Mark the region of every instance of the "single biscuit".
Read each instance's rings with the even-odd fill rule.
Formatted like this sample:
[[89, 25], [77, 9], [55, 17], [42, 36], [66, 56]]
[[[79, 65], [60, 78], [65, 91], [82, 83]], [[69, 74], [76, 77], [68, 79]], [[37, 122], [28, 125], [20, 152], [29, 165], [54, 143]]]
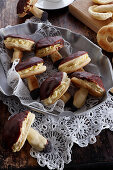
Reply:
[[78, 87], [82, 87], [89, 90], [87, 91], [92, 95], [96, 97], [101, 97], [105, 94], [105, 90], [103, 84], [103, 83], [100, 77], [94, 74], [84, 71], [85, 72], [76, 72], [71, 75], [72, 78], [71, 79], [72, 83], [76, 86]]
[[104, 26], [98, 31], [97, 36], [97, 41], [100, 47], [106, 51], [109, 52], [113, 52], [113, 26], [111, 25], [112, 26], [108, 25], [106, 26]]
[[24, 17], [26, 15], [30, 12], [36, 17], [44, 21], [46, 21], [48, 17], [48, 13], [47, 12], [40, 9], [35, 6], [35, 5], [37, 1], [38, 0], [19, 0], [17, 4], [17, 13], [19, 17]]
[[46, 105], [50, 105], [55, 103], [58, 99], [60, 99], [67, 90], [68, 89], [70, 84], [70, 80], [65, 72], [59, 72], [57, 73], [51, 77], [50, 77], [43, 82], [40, 88], [40, 98], [42, 102]]
[[35, 118], [35, 115], [28, 111], [24, 111], [26, 112], [22, 112], [18, 114], [16, 114], [12, 117], [5, 123], [3, 137], [3, 141], [6, 148], [10, 149], [14, 152], [20, 151], [20, 150], [23, 146], [25, 142], [30, 128]]
[[18, 49], [22, 51], [31, 51], [35, 43], [33, 40], [24, 35], [7, 35], [4, 39], [4, 43], [7, 48], [10, 49], [14, 49], [14, 48]]
[[89, 14], [90, 13], [92, 17], [98, 20], [107, 20], [107, 19], [112, 17], [112, 12], [108, 12], [104, 13], [103, 11], [103, 13], [99, 12], [95, 12], [95, 8], [99, 6], [97, 5], [92, 5], [94, 6], [90, 6], [88, 9]]
[[87, 52], [83, 51], [79, 51], [75, 53], [70, 56], [63, 59], [60, 64], [58, 68], [59, 70], [67, 73], [71, 73], [76, 71], [80, 69], [86, 65], [91, 61], [90, 57], [89, 57]]
[[60, 49], [64, 46], [64, 41], [62, 37], [60, 36], [56, 36], [52, 37], [46, 37], [42, 39], [39, 40], [36, 44], [36, 56], [40, 57], [44, 57], [50, 55], [54, 52], [59, 50]]
[[46, 66], [43, 65], [43, 59], [42, 59], [38, 57], [33, 57], [25, 61], [18, 64], [15, 68], [18, 73], [19, 73], [21, 78], [26, 78], [31, 76], [36, 75], [43, 73], [46, 69]]

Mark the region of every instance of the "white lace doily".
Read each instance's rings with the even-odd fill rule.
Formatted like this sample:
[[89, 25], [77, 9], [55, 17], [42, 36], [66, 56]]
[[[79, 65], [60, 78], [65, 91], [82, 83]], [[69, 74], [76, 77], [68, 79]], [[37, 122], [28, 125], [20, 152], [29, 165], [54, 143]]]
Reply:
[[[89, 96], [86, 103], [84, 107], [80, 112], [76, 114], [68, 110], [70, 108], [66, 108], [67, 111], [64, 112], [64, 103], [60, 100], [50, 107], [45, 107], [40, 103], [39, 98], [35, 103], [31, 98], [29, 94], [29, 90], [28, 90], [26, 81], [23, 82], [18, 75], [15, 70], [15, 66], [19, 61], [15, 61], [12, 67], [8, 73], [8, 81], [9, 85], [13, 88], [13, 96], [7, 96], [3, 94], [3, 90], [1, 89], [2, 93], [0, 93], [0, 98], [4, 104], [8, 105], [8, 109], [12, 116], [15, 114], [28, 109], [27, 106], [33, 105], [35, 108], [35, 106], [42, 110], [48, 111], [57, 110], [60, 114], [57, 116], [40, 114], [40, 113], [31, 111], [36, 115], [35, 121], [32, 126], [35, 130], [36, 129], [52, 143], [52, 151], [49, 153], [40, 153], [32, 148], [30, 152], [31, 156], [37, 159], [38, 164], [43, 167], [46, 166], [50, 169], [54, 169], [63, 170], [64, 164], [68, 164], [71, 160], [71, 150], [74, 142], [80, 146], [80, 147], [84, 147], [88, 145], [88, 143], [92, 144], [96, 142], [96, 137], [103, 129], [108, 128], [113, 131], [113, 97], [107, 92], [107, 99], [103, 102], [94, 98]], [[48, 35], [60, 35], [60, 32], [55, 29], [55, 28], [48, 23], [42, 28], [37, 30], [32, 37], [44, 37]], [[0, 58], [6, 74], [10, 64], [10, 59], [7, 53], [4, 49], [3, 43], [1, 40], [0, 49]], [[50, 59], [47, 59], [46, 64], [49, 69], [44, 74], [44, 78], [39, 77], [40, 84], [51, 72], [50, 63]], [[65, 41], [65, 49], [64, 49], [67, 54], [71, 53], [71, 47], [69, 43]], [[52, 68], [52, 73], [57, 71], [56, 68]], [[8, 60], [3, 59], [4, 54]], [[33, 22], [37, 22], [37, 20], [33, 18]], [[27, 23], [31, 22], [30, 20], [27, 20]], [[33, 53], [29, 54], [33, 56]]]

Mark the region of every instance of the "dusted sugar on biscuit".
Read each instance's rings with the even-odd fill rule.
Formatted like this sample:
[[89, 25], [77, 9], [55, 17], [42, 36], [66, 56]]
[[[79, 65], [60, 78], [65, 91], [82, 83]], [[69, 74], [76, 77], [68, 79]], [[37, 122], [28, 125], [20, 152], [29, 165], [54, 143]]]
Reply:
[[83, 51], [79, 51], [75, 53], [70, 56], [63, 59], [60, 64], [58, 68], [59, 70], [67, 73], [71, 73], [80, 69], [86, 65], [91, 61], [90, 57], [89, 57], [87, 52]]
[[45, 80], [42, 84], [40, 88], [40, 98], [43, 102], [45, 105], [49, 105], [54, 103], [59, 99], [60, 99], [62, 95], [66, 92], [69, 87], [70, 83], [70, 79], [68, 78], [67, 74], [62, 72], [59, 72], [54, 75]]

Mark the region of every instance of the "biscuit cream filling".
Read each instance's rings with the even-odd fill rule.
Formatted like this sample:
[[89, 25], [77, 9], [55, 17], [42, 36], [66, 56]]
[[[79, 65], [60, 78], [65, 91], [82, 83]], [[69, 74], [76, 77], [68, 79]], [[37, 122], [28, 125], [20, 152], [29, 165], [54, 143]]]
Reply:
[[31, 67], [24, 69], [20, 71], [17, 72], [21, 75], [22, 74], [23, 74], [27, 73], [31, 71], [39, 70], [43, 65], [43, 63], [42, 63], [35, 65]]
[[27, 50], [31, 50], [32, 46], [33, 48], [34, 42], [34, 41], [24, 39], [11, 37], [8, 37], [8, 39], [7, 37], [5, 41], [4, 39], [4, 42], [7, 48], [13, 48], [11, 47], [17, 48], [15, 47], [19, 48], [19, 47], [23, 49], [25, 48]]
[[82, 80], [86, 82], [89, 87], [90, 85], [90, 89], [91, 88], [98, 92], [102, 93], [103, 91], [103, 90], [99, 85], [94, 83], [95, 82], [90, 82], [86, 80]]
[[47, 104], [51, 104], [53, 101], [54, 100], [59, 96], [60, 96], [67, 86], [68, 83], [69, 85], [70, 80], [67, 76], [67, 74], [65, 73], [63, 73], [63, 78], [61, 84], [56, 88], [54, 90], [51, 96], [50, 96], [46, 99], [44, 99], [44, 103]]
[[70, 63], [67, 62], [59, 66], [59, 68], [64, 66], [65, 65], [69, 66], [68, 67], [68, 69], [72, 69], [72, 67], [76, 67], [76, 66], [80, 65], [86, 61], [84, 60], [90, 59], [88, 55], [89, 54], [85, 54], [81, 56], [74, 59], [70, 61], [68, 62]]
[[59, 49], [61, 46], [60, 44], [56, 44], [58, 45], [51, 46], [37, 50], [37, 55], [41, 55], [42, 56], [48, 54], [48, 52], [53, 51], [54, 49], [54, 51]]
[[19, 151], [22, 147], [26, 139], [30, 128], [32, 123], [33, 123], [33, 122], [35, 118], [34, 114], [33, 114], [30, 112], [23, 122], [22, 125], [21, 130], [20, 128], [21, 133], [17, 141], [12, 147], [13, 152]]

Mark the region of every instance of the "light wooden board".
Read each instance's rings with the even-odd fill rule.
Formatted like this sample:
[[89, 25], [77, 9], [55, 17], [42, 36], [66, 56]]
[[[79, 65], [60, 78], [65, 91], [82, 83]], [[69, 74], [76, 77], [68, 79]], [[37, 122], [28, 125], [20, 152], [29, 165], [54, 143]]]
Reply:
[[95, 19], [92, 18], [88, 12], [88, 8], [93, 5], [95, 4], [90, 0], [75, 0], [70, 6], [69, 4], [69, 9], [70, 13], [86, 25], [93, 30], [93, 31], [98, 32], [98, 31], [101, 27], [106, 25], [110, 23], [111, 21], [112, 23], [112, 19], [109, 19], [105, 21], [99, 21]]

